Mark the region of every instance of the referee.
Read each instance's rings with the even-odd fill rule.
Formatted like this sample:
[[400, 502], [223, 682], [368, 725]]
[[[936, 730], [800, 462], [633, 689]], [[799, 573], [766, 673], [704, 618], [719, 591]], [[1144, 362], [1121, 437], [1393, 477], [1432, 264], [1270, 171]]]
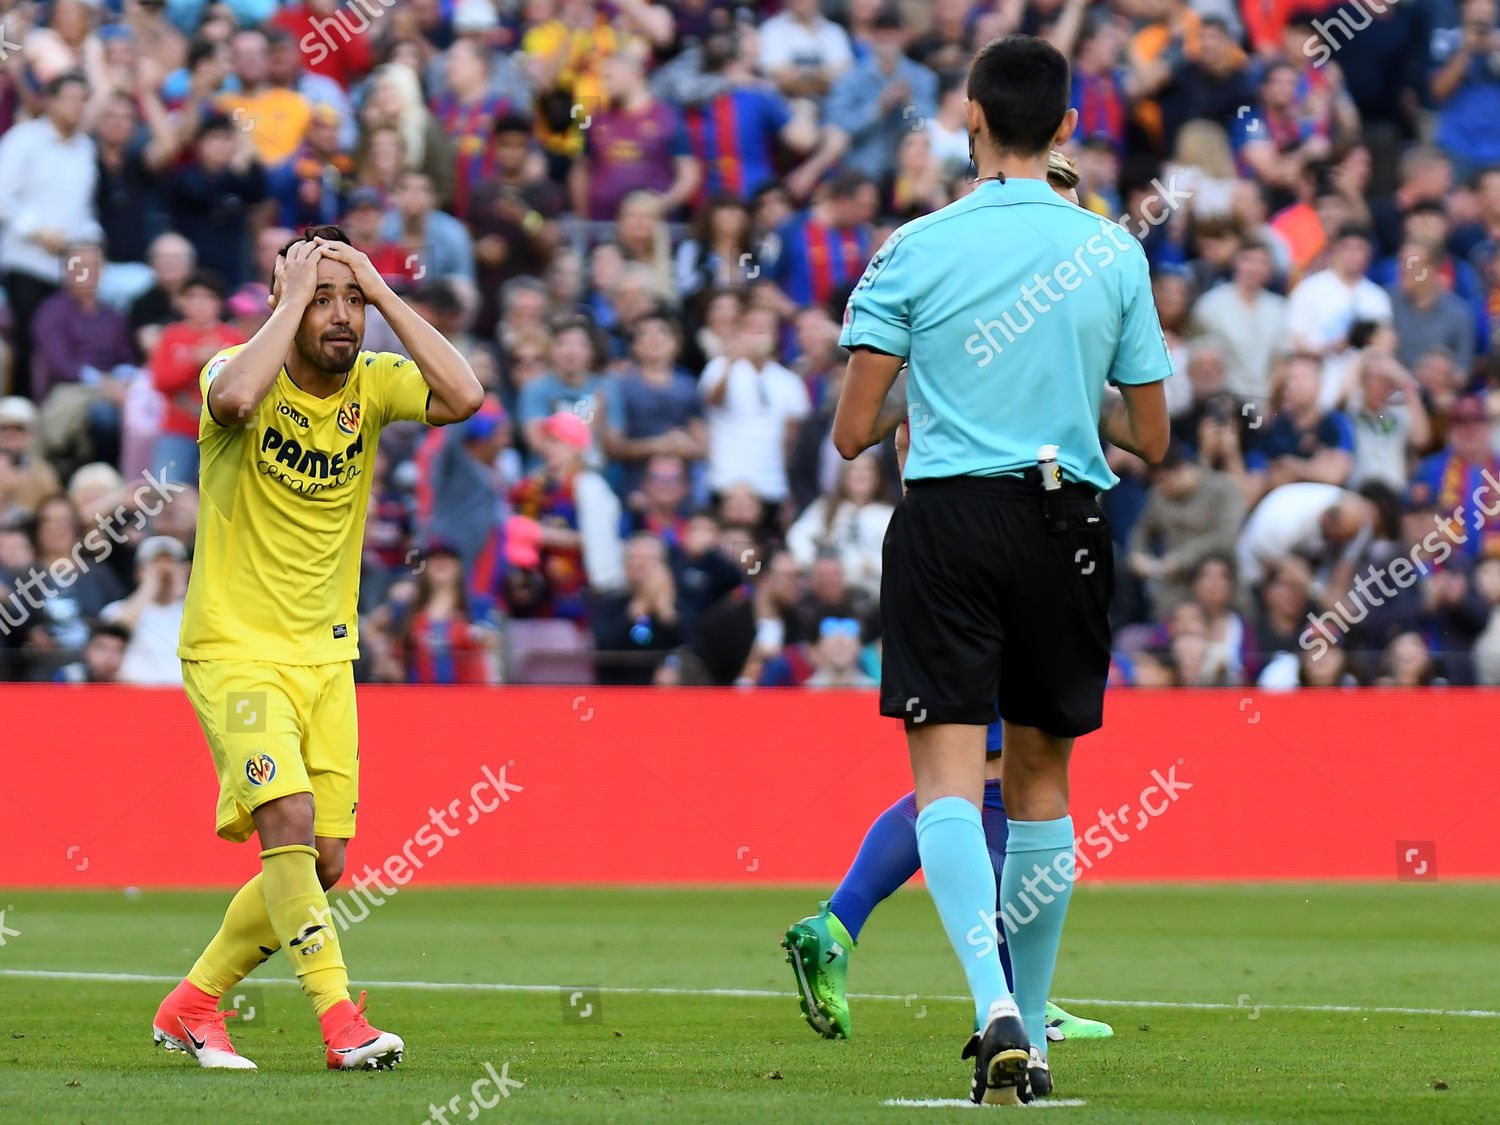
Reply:
[[[970, 195], [898, 229], [872, 259], [847, 306], [841, 341], [852, 353], [832, 432], [840, 454], [851, 460], [909, 416], [908, 491], [886, 532], [881, 600], [885, 640], [880, 712], [905, 720], [918, 810], [918, 845], [927, 883], [975, 998], [977, 1030], [962, 1054], [974, 1058], [973, 1101], [1014, 1105], [1051, 1092], [1043, 1014], [1074, 874], [1074, 829], [1067, 812], [1069, 759], [1074, 738], [1099, 728], [1110, 653], [1111, 536], [1097, 496], [1118, 482], [1106, 464], [1100, 437], [1156, 462], [1168, 447], [1168, 416], [1161, 382], [1171, 371], [1141, 247], [1123, 228], [1060, 198], [1045, 181], [1049, 151], [1067, 140], [1076, 125], [1066, 58], [1040, 39], [1016, 34], [988, 43], [970, 64], [967, 113], [978, 184]], [[1010, 820], [999, 898], [981, 821], [986, 727], [997, 716], [1005, 719], [1002, 791]], [[1016, 994], [1006, 991], [996, 942], [1009, 942]], [[904, 362], [907, 367], [905, 404], [887, 403]], [[1056, 464], [1039, 460], [1042, 446], [1056, 446]], [[1107, 383], [1119, 388], [1101, 420]]]

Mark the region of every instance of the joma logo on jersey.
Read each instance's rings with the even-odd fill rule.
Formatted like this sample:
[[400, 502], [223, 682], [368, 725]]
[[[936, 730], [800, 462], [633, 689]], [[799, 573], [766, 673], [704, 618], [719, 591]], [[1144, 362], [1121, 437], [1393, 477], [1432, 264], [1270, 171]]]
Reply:
[[276, 409], [278, 414], [284, 415], [303, 428], [308, 428], [310, 424], [309, 420], [305, 415], [294, 409], [284, 403], [278, 403]]
[[337, 425], [340, 431], [351, 436], [358, 432], [360, 420], [360, 404], [356, 399], [342, 404], [337, 415]]

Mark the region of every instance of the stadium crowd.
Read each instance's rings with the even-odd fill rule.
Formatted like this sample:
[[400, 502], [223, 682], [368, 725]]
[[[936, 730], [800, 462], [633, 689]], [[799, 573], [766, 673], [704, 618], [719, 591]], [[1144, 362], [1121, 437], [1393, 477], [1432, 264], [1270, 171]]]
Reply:
[[[399, 291], [467, 355], [490, 395], [478, 416], [448, 429], [394, 426], [382, 442], [365, 531], [359, 677], [382, 682], [566, 682], [869, 686], [878, 680], [881, 538], [900, 491], [891, 447], [843, 464], [828, 437], [846, 358], [838, 343], [844, 300], [889, 232], [969, 190], [964, 67], [977, 45], [1014, 30], [1044, 36], [1072, 59], [1080, 201], [1143, 242], [1175, 375], [1168, 383], [1175, 441], [1159, 467], [1110, 450], [1121, 485], [1106, 497], [1117, 544], [1115, 681], [1137, 686], [1500, 683], [1500, 378], [1491, 331], [1500, 324], [1500, 41], [1495, 0], [1356, 0], [1307, 6], [1296, 0], [792, 0], [756, 5], [714, 0], [54, 0], [2, 4], [0, 64], [0, 260], [9, 382], [0, 406], [0, 679], [180, 683], [175, 650], [195, 525], [199, 370], [218, 349], [246, 340], [268, 316], [266, 287], [279, 247], [305, 225], [339, 223]], [[372, 313], [366, 348], [400, 350]], [[975, 325], [990, 345], [1021, 324]]]

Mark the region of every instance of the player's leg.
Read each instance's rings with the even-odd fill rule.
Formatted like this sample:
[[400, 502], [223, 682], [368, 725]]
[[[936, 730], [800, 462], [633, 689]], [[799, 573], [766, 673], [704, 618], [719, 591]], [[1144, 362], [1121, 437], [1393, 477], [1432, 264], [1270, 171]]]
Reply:
[[[296, 771], [278, 770], [276, 763], [296, 760], [300, 739], [291, 708], [271, 667], [244, 663], [184, 661], [184, 687], [204, 732], [221, 782], [216, 822], [218, 835], [233, 842], [247, 841], [255, 830], [250, 809], [256, 802], [296, 790]], [[254, 1064], [238, 1054], [230, 1043], [218, 1005], [221, 997], [281, 945], [266, 907], [262, 875], [256, 874], [232, 899], [219, 930], [184, 980], [161, 1002], [153, 1022], [153, 1038], [170, 1049], [190, 1052], [203, 1067], [252, 1068]]]
[[[303, 752], [315, 801], [315, 812], [311, 827], [317, 853], [316, 864], [331, 886], [343, 872], [345, 843], [355, 835], [358, 794], [358, 725], [352, 663], [347, 662], [308, 669], [310, 698]], [[345, 990], [330, 1007], [318, 1009], [330, 1069], [388, 1069], [401, 1061], [405, 1045], [400, 1036], [374, 1028], [363, 1015], [363, 993], [358, 1006], [348, 998], [346, 977]], [[329, 934], [335, 931], [335, 917], [327, 911]]]
[[920, 866], [915, 829], [916, 811], [914, 794], [908, 794], [884, 811], [870, 826], [850, 867], [829, 901], [820, 904], [819, 913], [791, 925], [781, 941], [793, 970], [803, 1016], [812, 1028], [827, 1038], [847, 1038], [852, 1031], [845, 989], [849, 953], [872, 909], [912, 877]]

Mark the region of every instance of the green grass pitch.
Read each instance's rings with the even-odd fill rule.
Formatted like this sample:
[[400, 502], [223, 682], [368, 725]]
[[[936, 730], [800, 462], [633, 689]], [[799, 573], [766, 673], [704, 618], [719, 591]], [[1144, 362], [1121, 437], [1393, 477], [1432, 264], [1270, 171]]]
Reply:
[[[886, 1105], [894, 1099], [964, 1099], [969, 1069], [958, 1057], [970, 1020], [960, 974], [925, 892], [908, 888], [876, 911], [850, 964], [854, 1039], [823, 1042], [800, 1021], [777, 941], [785, 925], [813, 909], [817, 892], [804, 889], [407, 889], [341, 937], [356, 991], [368, 987], [371, 1020], [406, 1038], [406, 1061], [392, 1073], [329, 1074], [311, 1011], [278, 955], [248, 980], [255, 1018], [228, 1023], [239, 1049], [259, 1063], [259, 1073], [210, 1072], [152, 1046], [148, 1028], [156, 1004], [216, 927], [225, 893], [0, 891], [0, 1122], [419, 1125], [456, 1098], [449, 1122], [928, 1122], [1034, 1110]], [[1496, 1122], [1500, 1048], [1500, 885], [1391, 885], [1079, 888], [1069, 918], [1054, 991], [1079, 1013], [1114, 1023], [1115, 1039], [1053, 1046], [1057, 1104], [1045, 1120], [1109, 1123]], [[471, 1087], [492, 1071], [516, 1084], [489, 1109], [472, 1105]]]

